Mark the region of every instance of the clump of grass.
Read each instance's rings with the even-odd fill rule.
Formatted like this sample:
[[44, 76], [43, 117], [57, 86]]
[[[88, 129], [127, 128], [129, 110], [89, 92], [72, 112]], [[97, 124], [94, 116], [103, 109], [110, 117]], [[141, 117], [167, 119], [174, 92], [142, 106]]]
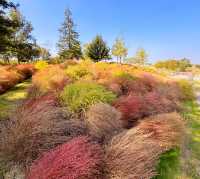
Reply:
[[75, 81], [76, 80], [78, 80], [85, 76], [90, 75], [90, 73], [88, 69], [88, 67], [81, 65], [72, 65], [74, 66], [69, 66], [65, 71], [66, 75], [70, 77], [71, 79]]
[[168, 151], [168, 150], [180, 145], [182, 140], [184, 127], [181, 119], [179, 115], [174, 113], [153, 116], [142, 121], [135, 127], [114, 137], [108, 146], [106, 153], [106, 158], [108, 169], [108, 178], [142, 178], [149, 179], [157, 175], [156, 168], [159, 157], [162, 153]]
[[83, 124], [77, 120], [71, 121], [67, 120], [69, 118], [63, 110], [59, 107], [55, 97], [50, 95], [46, 95], [39, 98], [29, 100], [25, 101], [23, 105], [18, 107], [15, 113], [11, 116], [10, 120], [3, 125], [0, 130], [0, 161], [9, 167], [12, 163], [17, 164], [24, 166], [28, 164], [37, 158], [41, 153], [67, 141], [73, 137], [78, 136], [83, 134], [87, 134], [87, 129], [84, 124]]
[[102, 154], [103, 154], [102, 150], [99, 145], [91, 142], [89, 138], [85, 137], [79, 137], [73, 139], [67, 143], [63, 144], [52, 150], [46, 153], [44, 153], [42, 157], [35, 161], [31, 167], [26, 179], [34, 179], [38, 178], [43, 179], [50, 179], [48, 178], [56, 179], [60, 178], [77, 179], [98, 179], [102, 178], [102, 170], [103, 158]]
[[25, 64], [21, 65], [11, 66], [6, 66], [0, 67], [0, 94], [5, 92], [9, 89], [15, 86], [16, 84], [21, 82], [31, 77], [35, 71], [34, 66], [30, 64]]
[[61, 90], [65, 87], [64, 86], [70, 83], [70, 80], [66, 75], [63, 69], [58, 66], [52, 66], [38, 72], [33, 76], [32, 81], [33, 86], [35, 86], [37, 87], [39, 91], [37, 92], [42, 93], [47, 93], [50, 91], [58, 91], [60, 88]]
[[196, 99], [195, 98], [194, 89], [193, 91], [192, 83], [191, 83], [187, 80], [180, 80], [178, 81], [177, 81], [180, 88], [181, 97], [183, 101], [192, 100]]
[[39, 60], [41, 61], [37, 61], [35, 65], [35, 68], [38, 70], [42, 70], [48, 67], [48, 65], [47, 61], [43, 60]]
[[105, 103], [111, 103], [116, 97], [113, 93], [107, 90], [102, 86], [94, 83], [84, 82], [80, 82], [72, 84], [71, 84], [65, 87], [63, 91], [60, 96], [60, 97], [62, 104], [66, 106], [72, 112], [85, 112], [89, 107], [90, 106], [96, 103], [102, 102]]
[[90, 107], [88, 111], [87, 110], [86, 123], [90, 130], [90, 133], [94, 136], [104, 141], [109, 139], [114, 135], [122, 131], [122, 122], [120, 119], [122, 114], [113, 107], [108, 104], [100, 103], [99, 103]]

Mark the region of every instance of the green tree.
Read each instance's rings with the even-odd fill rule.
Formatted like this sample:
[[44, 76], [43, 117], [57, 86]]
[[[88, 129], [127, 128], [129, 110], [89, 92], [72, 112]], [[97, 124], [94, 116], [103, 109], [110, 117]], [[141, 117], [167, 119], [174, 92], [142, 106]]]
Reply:
[[159, 62], [155, 63], [155, 67], [160, 68], [162, 68], [174, 71], [186, 71], [189, 67], [193, 66], [192, 65], [189, 59], [184, 58], [180, 60], [171, 59], [163, 61], [157, 61]]
[[147, 61], [148, 55], [146, 51], [144, 50], [146, 49], [140, 48], [139, 48], [136, 53], [135, 58], [135, 63], [142, 65], [144, 65]]
[[51, 55], [48, 49], [41, 47], [39, 47], [39, 52], [40, 58], [42, 58], [44, 60], [49, 60], [49, 59]]
[[185, 71], [188, 69], [186, 68], [192, 67], [192, 65], [189, 59], [185, 58], [184, 58], [180, 60], [179, 63], [179, 70], [181, 71]]
[[123, 40], [124, 39], [117, 38], [115, 41], [114, 45], [113, 43], [112, 52], [113, 56], [116, 56], [117, 58], [117, 63], [119, 60], [121, 64], [122, 61], [122, 58], [126, 57], [128, 52], [128, 50], [125, 46], [125, 44]]
[[17, 25], [14, 21], [9, 18], [7, 11], [12, 8], [16, 8], [16, 5], [13, 3], [6, 0], [0, 0], [0, 54], [4, 56], [5, 54], [12, 45], [12, 44], [10, 40], [11, 37], [13, 32], [13, 27], [14, 29]]
[[79, 34], [78, 33], [75, 29], [75, 25], [72, 18], [72, 12], [69, 10], [71, 9], [66, 9], [65, 12], [65, 18], [64, 22], [59, 30], [60, 32], [60, 38], [58, 44], [57, 43], [59, 50], [59, 54], [61, 58], [70, 59], [75, 58], [79, 59], [82, 55], [80, 42], [78, 38], [79, 38]]
[[84, 43], [82, 47], [83, 51], [82, 49], [83, 53], [83, 58], [86, 59], [88, 58], [88, 53], [87, 52], [89, 45], [87, 42], [85, 45]]
[[90, 44], [88, 44], [86, 52], [87, 56], [92, 59], [92, 60], [96, 62], [100, 61], [104, 59], [110, 59], [110, 53], [109, 55], [110, 50], [109, 47], [107, 47], [106, 43], [102, 38], [100, 35], [97, 35], [92, 41]]
[[15, 22], [17, 25], [14, 29], [12, 35], [11, 41], [12, 45], [12, 48], [8, 51], [7, 52], [8, 55], [12, 57], [16, 57], [17, 58], [19, 62], [32, 60], [33, 59], [39, 56], [39, 50], [35, 40], [31, 33], [32, 33], [33, 29], [32, 25], [30, 22], [26, 20], [17, 8], [11, 10], [9, 15], [11, 20]]

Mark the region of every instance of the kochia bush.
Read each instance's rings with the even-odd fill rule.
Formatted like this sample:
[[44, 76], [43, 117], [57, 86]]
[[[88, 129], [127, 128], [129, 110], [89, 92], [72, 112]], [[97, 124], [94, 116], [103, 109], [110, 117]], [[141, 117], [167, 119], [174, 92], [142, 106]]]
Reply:
[[149, 179], [157, 174], [155, 170], [160, 155], [164, 152], [175, 147], [180, 147], [183, 140], [184, 134], [184, 125], [182, 120], [180, 116], [176, 113], [169, 113], [150, 117], [143, 120], [135, 127], [119, 134], [114, 136], [112, 140], [106, 149], [106, 162], [108, 177], [105, 178], [117, 179], [115, 178], [132, 179], [136, 179], [140, 178]]
[[[60, 88], [62, 89], [65, 85], [71, 82], [70, 81], [70, 80], [66, 75], [63, 69], [58, 66], [52, 66], [54, 67], [49, 67], [45, 69], [38, 72], [34, 75], [32, 81], [34, 86], [35, 85], [39, 90], [39, 92], [44, 93], [51, 91], [56, 91]], [[62, 85], [62, 88], [61, 87]]]
[[101, 141], [103, 142], [108, 140], [114, 135], [122, 131], [122, 122], [120, 119], [121, 115], [122, 114], [113, 107], [108, 104], [101, 103], [97, 103], [99, 104], [92, 105], [87, 112], [86, 121], [88, 128], [89, 126], [90, 133]]
[[102, 151], [99, 145], [91, 142], [89, 138], [85, 137], [77, 137], [66, 143], [46, 153], [40, 158], [34, 162], [32, 166], [30, 167], [30, 171], [26, 179], [57, 179], [61, 178], [66, 179], [100, 179], [102, 174]]
[[18, 107], [15, 114], [11, 116], [10, 120], [8, 121], [6, 125], [1, 127], [0, 132], [0, 159], [8, 165], [11, 163], [19, 164], [24, 166], [30, 163], [38, 157], [42, 152], [47, 151], [52, 148], [60, 144], [64, 143], [74, 137], [81, 135], [87, 135], [87, 129], [83, 123], [77, 120], [71, 121], [69, 116], [59, 107], [57, 102], [54, 96], [50, 95], [46, 95], [35, 99], [26, 100], [23, 105]]
[[48, 65], [47, 61], [41, 60], [39, 61], [37, 61], [35, 65], [35, 68], [38, 70], [42, 70], [48, 67]]
[[94, 83], [84, 82], [80, 82], [72, 84], [71, 84], [65, 87], [63, 91], [60, 96], [60, 97], [62, 104], [66, 106], [72, 112], [81, 112], [86, 111], [89, 107], [90, 105], [101, 102], [106, 103], [111, 103], [116, 97], [113, 93], [107, 90], [102, 86]]
[[89, 70], [84, 66], [80, 65], [72, 65], [74, 66], [69, 66], [66, 70], [65, 72], [67, 76], [68, 76], [73, 80], [78, 80], [83, 77], [90, 74]]
[[143, 100], [142, 96], [133, 95], [130, 95], [126, 96], [122, 96], [115, 101], [114, 102], [113, 104], [115, 108], [119, 110], [122, 114], [122, 118], [121, 118], [124, 122], [125, 126], [127, 126], [129, 122], [132, 122], [142, 117], [143, 117], [143, 106], [144, 108]]

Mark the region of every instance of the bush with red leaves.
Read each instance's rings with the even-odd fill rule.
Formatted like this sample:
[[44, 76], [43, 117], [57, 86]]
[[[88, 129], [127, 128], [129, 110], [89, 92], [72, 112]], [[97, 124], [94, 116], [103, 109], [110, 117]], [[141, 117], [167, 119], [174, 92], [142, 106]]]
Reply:
[[148, 116], [156, 114], [171, 112], [176, 110], [176, 106], [169, 100], [168, 99], [157, 92], [155, 91], [154, 91], [147, 93], [144, 97], [144, 101], [145, 103], [143, 111], [144, 111], [144, 116]]
[[124, 121], [124, 125], [127, 126], [129, 121], [131, 122], [136, 120], [142, 117], [143, 117], [143, 109], [144, 103], [143, 105], [143, 100], [142, 96], [133, 95], [129, 95], [127, 96], [122, 96], [115, 101], [113, 105], [115, 108], [119, 110], [122, 114], [122, 118], [120, 118]]
[[140, 76], [139, 78], [140, 80], [143, 84], [147, 90], [147, 91], [151, 91], [155, 90], [155, 89], [158, 85], [159, 84], [157, 80], [152, 74], [145, 72], [143, 72]]
[[26, 179], [93, 179], [102, 178], [102, 167], [103, 159], [102, 155], [103, 153], [99, 145], [92, 143], [88, 137], [77, 137], [66, 143], [57, 147], [49, 152], [45, 153], [42, 157], [35, 161], [30, 168], [29, 172]]
[[126, 76], [117, 76], [110, 80], [105, 84], [106, 87], [117, 94], [118, 96], [123, 95], [128, 95], [132, 93], [133, 93], [141, 95], [145, 94], [145, 93], [153, 91], [160, 85], [154, 76], [148, 73], [143, 73], [138, 77], [127, 78]]
[[164, 96], [160, 94], [156, 91], [152, 91], [145, 94], [143, 96], [141, 95], [130, 94], [126, 96], [122, 96], [116, 100], [112, 105], [122, 113], [122, 118], [120, 118], [124, 121], [125, 127], [131, 126], [131, 124], [141, 118], [152, 115], [157, 114], [171, 112], [178, 110], [178, 105]]

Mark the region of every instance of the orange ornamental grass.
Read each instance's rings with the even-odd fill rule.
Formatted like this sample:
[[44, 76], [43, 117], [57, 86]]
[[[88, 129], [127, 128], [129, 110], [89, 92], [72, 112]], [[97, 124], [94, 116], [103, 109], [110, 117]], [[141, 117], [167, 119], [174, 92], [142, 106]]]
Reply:
[[58, 91], [63, 89], [66, 84], [70, 83], [70, 80], [65, 73], [64, 70], [57, 65], [55, 65], [47, 68], [38, 72], [33, 76], [32, 81], [33, 85], [37, 87], [38, 88], [40, 92], [45, 93], [51, 91]]
[[31, 77], [34, 72], [34, 69], [33, 65], [29, 64], [23, 64], [25, 65], [10, 66], [6, 66], [0, 67], [0, 93], [2, 93], [4, 92], [18, 83], [21, 82], [26, 79]]
[[120, 134], [114, 137], [108, 146], [107, 145], [106, 154], [107, 174], [109, 179], [116, 179], [127, 178], [136, 179], [140, 178], [145, 179], [149, 179], [156, 175], [155, 168], [157, 164], [160, 155], [164, 152], [170, 149], [175, 147], [180, 146], [183, 139], [184, 133], [184, 125], [182, 120], [180, 116], [176, 113], [169, 113], [150, 117], [143, 120], [135, 127]]
[[33, 64], [19, 64], [21, 65], [17, 65], [16, 68], [17, 72], [23, 75], [25, 79], [30, 78], [34, 73], [36, 69], [35, 68]]

